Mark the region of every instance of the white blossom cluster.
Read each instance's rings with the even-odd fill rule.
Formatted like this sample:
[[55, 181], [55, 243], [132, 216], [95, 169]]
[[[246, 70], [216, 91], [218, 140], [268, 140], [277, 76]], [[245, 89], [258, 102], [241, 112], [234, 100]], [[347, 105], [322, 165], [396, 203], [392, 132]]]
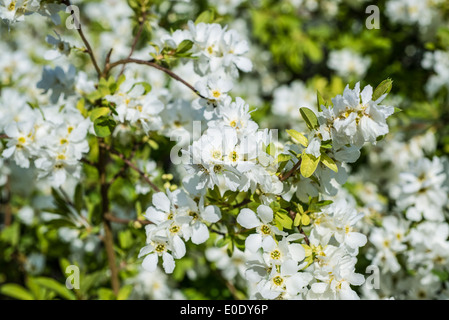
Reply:
[[[449, 226], [445, 220], [448, 212], [447, 201], [449, 182], [447, 158], [429, 157], [435, 150], [434, 132], [428, 131], [405, 142], [402, 136], [394, 136], [381, 144], [380, 149], [371, 156], [371, 168], [361, 176], [373, 175], [370, 170], [375, 171], [388, 162], [390, 169], [378, 176], [371, 188], [372, 196], [366, 199], [366, 188], [360, 188], [356, 193], [365, 208], [369, 208], [365, 214], [365, 218], [358, 224], [368, 236], [368, 245], [365, 254], [371, 263], [378, 266], [381, 273], [378, 290], [368, 290], [364, 287], [362, 297], [366, 299], [391, 298], [400, 299], [447, 299], [448, 296], [439, 275], [445, 271], [449, 257]], [[386, 193], [395, 204], [390, 212], [380, 192]], [[363, 177], [354, 177], [356, 181]], [[404, 157], [405, 150], [408, 156]]]
[[205, 223], [213, 223], [221, 220], [221, 213], [219, 208], [213, 205], [205, 206], [203, 197], [197, 202], [181, 189], [178, 189], [173, 192], [167, 190], [166, 193], [161, 192], [153, 195], [153, 206], [147, 209], [145, 217], [154, 224], [146, 225], [147, 245], [140, 250], [139, 257], [145, 256], [142, 265], [146, 271], [152, 271], [156, 270], [159, 258], [162, 257], [162, 265], [166, 273], [172, 273], [175, 267], [175, 259], [181, 259], [186, 253], [186, 247], [184, 241], [191, 241], [195, 244], [200, 244], [206, 241], [209, 237], [209, 229]]
[[[0, 105], [0, 111], [1, 117], [0, 130], [9, 137], [5, 148], [2, 153], [3, 159], [12, 159], [18, 167], [29, 168], [32, 161], [37, 169], [39, 178], [47, 177], [54, 186], [61, 186], [69, 175], [79, 179], [81, 172], [81, 158], [90, 150], [86, 138], [91, 122], [84, 118], [76, 108], [67, 106], [61, 112], [57, 106], [39, 109], [33, 109], [28, 105], [23, 97], [18, 96], [15, 90], [3, 90]], [[16, 108], [8, 107], [13, 100]]]

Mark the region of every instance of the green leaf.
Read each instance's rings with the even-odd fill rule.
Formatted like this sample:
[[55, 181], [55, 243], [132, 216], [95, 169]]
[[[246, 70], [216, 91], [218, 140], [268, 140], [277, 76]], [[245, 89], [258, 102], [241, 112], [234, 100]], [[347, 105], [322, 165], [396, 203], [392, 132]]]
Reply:
[[101, 300], [115, 300], [116, 298], [112, 290], [108, 288], [99, 288], [97, 292], [98, 294], [98, 299]]
[[293, 224], [296, 228], [297, 227], [301, 224], [301, 214], [297, 213], [295, 216], [295, 218], [293, 222]]
[[304, 135], [297, 131], [293, 129], [287, 129], [286, 131], [292, 138], [305, 147], [309, 146], [308, 145], [308, 140]]
[[202, 23], [212, 23], [214, 19], [214, 12], [210, 10], [206, 10], [199, 15], [195, 21], [195, 24]]
[[190, 50], [193, 46], [193, 42], [189, 40], [183, 40], [178, 46], [176, 50], [176, 52], [177, 54], [184, 53]]
[[132, 235], [130, 230], [124, 230], [119, 233], [118, 236], [120, 247], [123, 249], [127, 249], [131, 247], [133, 242]]
[[97, 119], [108, 114], [109, 114], [110, 109], [106, 107], [99, 107], [101, 108], [97, 108], [91, 111], [90, 116], [91, 121], [95, 121]]
[[301, 224], [305, 226], [309, 225], [310, 223], [310, 218], [307, 214], [303, 214], [301, 217]]
[[304, 107], [303, 107], [299, 109], [302, 117], [306, 123], [306, 124], [309, 129], [310, 130], [317, 129], [319, 126], [318, 120], [315, 114], [311, 109]]
[[0, 293], [7, 296], [17, 299], [22, 300], [33, 300], [35, 299], [33, 295], [23, 287], [17, 284], [5, 284], [0, 287]]
[[386, 79], [379, 84], [374, 91], [372, 97], [372, 101], [375, 101], [379, 99], [382, 95], [387, 94], [391, 91], [393, 82], [391, 79]]
[[284, 228], [288, 229], [292, 229], [293, 225], [293, 220], [287, 215], [289, 214], [277, 213], [276, 212], [275, 218], [278, 223]]
[[74, 293], [69, 290], [66, 286], [51, 278], [41, 277], [37, 277], [39, 278], [35, 278], [35, 281], [41, 286], [53, 291], [61, 297], [66, 299], [69, 300], [74, 300], [76, 299]]
[[75, 190], [74, 199], [75, 210], [76, 209], [78, 213], [81, 213], [82, 208], [84, 207], [84, 196], [83, 187], [81, 183], [80, 183], [76, 186]]
[[116, 124], [112, 119], [105, 117], [100, 117], [94, 121], [94, 130], [97, 136], [100, 137], [105, 137], [110, 136]]
[[327, 105], [326, 102], [319, 91], [317, 91], [317, 103], [318, 111], [321, 112], [322, 110], [321, 106], [325, 106]]
[[133, 289], [133, 286], [131, 285], [124, 285], [119, 291], [119, 292], [117, 296], [117, 300], [127, 300], [130, 295]]
[[335, 172], [338, 172], [338, 168], [334, 160], [327, 155], [326, 153], [322, 153], [320, 157], [322, 163], [330, 169]]
[[303, 152], [302, 156], [302, 160], [301, 164], [300, 169], [301, 174], [306, 178], [309, 178], [315, 171], [320, 161], [320, 157], [316, 158], [315, 156]]

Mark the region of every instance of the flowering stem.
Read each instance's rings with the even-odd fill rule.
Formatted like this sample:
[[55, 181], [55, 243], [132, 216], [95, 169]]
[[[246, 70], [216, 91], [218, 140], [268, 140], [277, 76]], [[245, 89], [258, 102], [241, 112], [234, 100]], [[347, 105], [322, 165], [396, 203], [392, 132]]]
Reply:
[[154, 62], [130, 58], [125, 59], [119, 60], [110, 64], [109, 63], [109, 67], [105, 72], [105, 73], [109, 72], [109, 70], [119, 65], [125, 65], [123, 64], [133, 63], [146, 65], [157, 69], [164, 72], [165, 73], [174, 79], [182, 83], [199, 96], [204, 99], [207, 99], [198, 92], [193, 86], [170, 70]]

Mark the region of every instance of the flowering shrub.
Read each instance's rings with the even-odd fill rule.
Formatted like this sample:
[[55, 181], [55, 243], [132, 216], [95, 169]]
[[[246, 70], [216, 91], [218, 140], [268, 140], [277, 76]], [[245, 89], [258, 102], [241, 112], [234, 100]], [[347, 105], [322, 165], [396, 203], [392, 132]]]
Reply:
[[1, 34], [0, 53], [0, 186], [3, 221], [0, 231], [0, 295], [20, 299], [361, 299], [448, 299], [449, 257], [448, 193], [449, 189], [448, 65], [449, 29], [443, 22], [449, 11], [446, 1], [385, 0], [378, 4], [380, 29], [367, 28], [366, 1], [272, 1], [266, 0], [206, 1], [116, 0], [94, 1], [0, 1]]

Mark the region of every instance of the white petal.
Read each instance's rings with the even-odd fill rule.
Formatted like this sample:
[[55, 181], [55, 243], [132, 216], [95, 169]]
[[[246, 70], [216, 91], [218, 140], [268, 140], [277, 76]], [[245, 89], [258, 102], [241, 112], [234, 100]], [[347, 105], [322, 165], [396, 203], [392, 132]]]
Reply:
[[321, 294], [325, 292], [327, 288], [327, 284], [325, 283], [315, 283], [311, 285], [311, 289], [314, 293]]
[[211, 206], [207, 206], [201, 214], [202, 218], [206, 221], [212, 223], [218, 222], [221, 218], [221, 214], [220, 210], [217, 206], [213, 205], [209, 205]]
[[161, 192], [154, 194], [152, 200], [153, 198], [153, 205], [158, 209], [164, 212], [169, 212], [170, 210], [170, 201], [168, 198], [165, 193]]
[[185, 243], [182, 240], [179, 236], [175, 235], [173, 238], [173, 250], [174, 256], [176, 259], [180, 259], [181, 258], [185, 255], [186, 251]]
[[349, 232], [345, 240], [346, 244], [352, 248], [356, 249], [356, 248], [364, 246], [367, 242], [367, 237], [363, 234], [356, 232]]
[[174, 259], [172, 255], [166, 252], [164, 252], [162, 257], [163, 259], [163, 267], [165, 272], [169, 274], [172, 273], [175, 267], [175, 263]]
[[193, 225], [193, 230], [192, 237], [191, 239], [194, 244], [200, 244], [205, 242], [209, 237], [209, 231], [206, 225], [202, 223], [197, 223]]
[[289, 250], [290, 253], [293, 259], [298, 262], [302, 261], [305, 257], [305, 250], [302, 245], [298, 244], [292, 244], [288, 246]]
[[273, 213], [272, 209], [268, 206], [264, 205], [260, 205], [257, 209], [257, 213], [261, 219], [264, 223], [270, 223], [273, 219]]
[[155, 209], [154, 207], [149, 207], [146, 211], [145, 217], [150, 221], [156, 224], [160, 224], [162, 222], [166, 220], [166, 213], [160, 211]]
[[140, 258], [150, 253], [154, 250], [154, 247], [152, 245], [148, 245], [141, 248], [141, 249], [139, 253], [138, 258]]
[[262, 243], [262, 236], [259, 234], [252, 234], [248, 236], [245, 242], [245, 245], [248, 250], [252, 252], [255, 252], [261, 247]]
[[156, 253], [154, 253], [146, 256], [142, 263], [142, 267], [147, 271], [151, 272], [155, 271], [157, 267], [158, 257]]
[[256, 227], [260, 225], [261, 224], [255, 213], [252, 210], [245, 208], [240, 211], [240, 212], [237, 218], [237, 222], [242, 226], [247, 229], [251, 229]]

